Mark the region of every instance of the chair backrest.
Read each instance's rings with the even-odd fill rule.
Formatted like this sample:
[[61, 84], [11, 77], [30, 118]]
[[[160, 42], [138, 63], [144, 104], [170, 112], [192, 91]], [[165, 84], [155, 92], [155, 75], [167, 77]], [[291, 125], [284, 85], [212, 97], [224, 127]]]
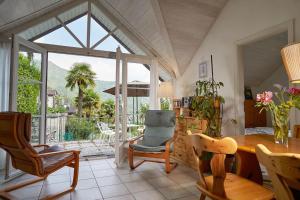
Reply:
[[[196, 161], [198, 165], [198, 171], [200, 179], [200, 183], [202, 187], [206, 190], [212, 190], [208, 191], [215, 195], [221, 198], [226, 198], [226, 195], [224, 187], [224, 182], [226, 175], [225, 166], [225, 162], [226, 154], [234, 154], [237, 150], [237, 144], [235, 140], [231, 138], [227, 137], [220, 139], [215, 139], [210, 137], [203, 134], [193, 134], [188, 130], [188, 134], [191, 140]], [[213, 187], [209, 189], [204, 178], [203, 171], [203, 152], [207, 152], [214, 153], [210, 163], [212, 173], [213, 177]]]
[[300, 125], [294, 125], [294, 131], [293, 136], [296, 138], [300, 138]]
[[31, 115], [22, 113], [10, 112], [0, 112], [0, 147], [10, 154], [12, 162], [13, 167], [15, 168], [34, 175], [41, 175], [43, 172], [43, 167], [41, 158], [36, 157], [37, 153], [30, 144], [31, 130]]
[[273, 184], [274, 190], [275, 195], [277, 200], [294, 200], [292, 189], [299, 190], [300, 188], [300, 154], [282, 153], [273, 153], [268, 150], [264, 145], [258, 144], [256, 148], [256, 154], [258, 158], [259, 162], [265, 166]]
[[156, 146], [160, 146], [165, 144], [165, 142], [173, 137], [175, 129], [175, 125], [176, 121], [175, 114], [173, 111], [153, 110], [149, 110], [146, 112], [145, 119], [145, 127], [143, 141], [143, 145], [155, 147]]

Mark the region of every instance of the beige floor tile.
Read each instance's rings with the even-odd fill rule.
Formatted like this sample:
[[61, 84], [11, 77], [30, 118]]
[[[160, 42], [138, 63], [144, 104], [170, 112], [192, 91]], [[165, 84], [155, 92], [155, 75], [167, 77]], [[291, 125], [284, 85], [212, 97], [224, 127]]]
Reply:
[[74, 200], [95, 200], [102, 199], [102, 198], [99, 188], [90, 188], [92, 189], [87, 189], [75, 190], [75, 191], [71, 193], [71, 199]]
[[147, 179], [147, 183], [148, 182], [156, 188], [167, 187], [169, 187], [177, 184], [172, 180], [167, 177], [158, 177], [156, 178]]
[[79, 189], [84, 189], [97, 188], [98, 186], [96, 181], [94, 178], [92, 179], [79, 180], [77, 185], [76, 189], [81, 190]]
[[148, 190], [150, 191], [146, 191], [135, 193], [133, 194], [136, 200], [165, 200], [166, 198], [159, 192], [155, 190]]
[[158, 189], [167, 199], [172, 200], [170, 199], [175, 199], [184, 197], [193, 195], [192, 193], [185, 189], [177, 185], [175, 186], [168, 187], [162, 188], [158, 188]]
[[109, 177], [104, 177], [98, 178], [96, 179], [99, 186], [107, 186], [112, 185], [121, 184], [121, 181], [118, 176], [107, 176]]
[[159, 177], [165, 176], [165, 174], [160, 171], [156, 169], [149, 169], [151, 170], [147, 170], [139, 172], [139, 173], [143, 178], [147, 178], [147, 179]]
[[[44, 184], [40, 195], [39, 198], [43, 198], [47, 196], [51, 196], [64, 191], [70, 187], [70, 184], [66, 182], [62, 182], [64, 183], [48, 184]], [[66, 198], [68, 197], [63, 197]]]
[[111, 176], [114, 176], [115, 175], [115, 171], [112, 169], [107, 169], [105, 170], [93, 170], [93, 173], [96, 178]]
[[153, 190], [154, 188], [154, 187], [145, 181], [138, 181], [136, 182], [132, 182], [124, 183], [128, 190], [132, 193], [133, 193], [149, 190]]
[[120, 184], [119, 185], [115, 185], [109, 186], [100, 187], [101, 192], [104, 198], [106, 198], [120, 196], [129, 194], [129, 192], [125, 186], [126, 185]]
[[[79, 172], [79, 177], [78, 178], [79, 180], [90, 179], [94, 178], [94, 175], [92, 171], [82, 171], [84, 172]], [[73, 174], [72, 175], [73, 177]]]
[[17, 199], [38, 199], [40, 193], [42, 188], [42, 186], [27, 186], [11, 192], [9, 193], [12, 195]]
[[195, 177], [191, 177], [190, 175], [182, 173], [178, 173], [180, 174], [172, 174], [168, 175], [168, 179], [169, 178], [175, 182], [179, 184], [191, 183], [195, 183], [197, 180], [197, 178]]
[[62, 174], [58, 175], [52, 175], [48, 176], [44, 183], [47, 184], [52, 184], [65, 182], [70, 183], [70, 176], [65, 174]]
[[125, 196], [120, 196], [109, 198], [105, 198], [105, 200], [135, 200], [135, 198], [131, 195], [123, 195]]
[[111, 169], [111, 167], [108, 163], [104, 162], [106, 163], [94, 163], [90, 165], [91, 169], [94, 170], [102, 170]]
[[128, 182], [139, 181], [143, 180], [143, 177], [138, 173], [129, 173], [131, 174], [119, 175], [119, 176], [121, 180], [123, 183]]
[[[198, 197], [194, 195], [190, 196], [184, 197], [177, 199], [175, 200], [199, 200], [199, 197]], [[207, 198], [207, 200], [208, 200], [208, 199]]]

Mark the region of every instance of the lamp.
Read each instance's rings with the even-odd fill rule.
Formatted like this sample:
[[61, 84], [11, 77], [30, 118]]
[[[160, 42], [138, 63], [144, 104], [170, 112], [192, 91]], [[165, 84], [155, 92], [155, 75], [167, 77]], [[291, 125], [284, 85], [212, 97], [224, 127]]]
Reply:
[[172, 82], [166, 81], [164, 82], [162, 82], [159, 86], [158, 93], [158, 97], [165, 98], [172, 98], [173, 96], [173, 91]]
[[283, 60], [283, 63], [287, 72], [289, 79], [290, 82], [293, 83], [300, 83], [300, 43], [296, 44], [295, 44], [284, 47], [281, 51], [281, 55]]

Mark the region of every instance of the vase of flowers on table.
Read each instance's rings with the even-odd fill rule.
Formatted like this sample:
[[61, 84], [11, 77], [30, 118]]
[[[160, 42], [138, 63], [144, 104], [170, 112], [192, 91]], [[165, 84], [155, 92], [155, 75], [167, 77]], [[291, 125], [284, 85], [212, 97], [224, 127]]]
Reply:
[[[289, 113], [291, 108], [295, 107], [300, 109], [300, 89], [293, 87], [288, 89], [284, 88], [277, 84], [273, 86], [279, 91], [274, 93], [270, 91], [266, 91], [262, 93], [257, 95], [256, 102], [257, 100], [256, 106], [261, 107], [261, 111], [265, 109], [266, 110], [271, 112], [273, 129], [274, 129], [274, 137], [275, 143], [282, 144], [287, 146], [288, 144], [289, 119]], [[274, 95], [277, 99], [276, 103], [273, 99]]]

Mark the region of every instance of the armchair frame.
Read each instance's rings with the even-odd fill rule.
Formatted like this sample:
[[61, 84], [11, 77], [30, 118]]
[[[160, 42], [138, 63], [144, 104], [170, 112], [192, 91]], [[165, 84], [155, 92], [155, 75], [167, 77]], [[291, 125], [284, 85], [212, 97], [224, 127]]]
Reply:
[[[136, 168], [145, 162], [150, 162], [165, 163], [165, 169], [166, 173], [170, 173], [177, 165], [177, 163], [172, 163], [170, 160], [170, 147], [173, 142], [174, 142], [174, 138], [169, 139], [166, 143], [165, 148], [166, 146], [165, 151], [161, 152], [147, 152], [137, 151], [133, 149], [130, 145], [135, 143], [145, 135], [143, 134], [134, 138], [129, 141], [128, 158], [129, 165], [131, 169], [135, 169]], [[134, 163], [134, 156], [139, 157], [154, 158], [153, 160], [151, 159], [152, 160], [148, 159], [142, 160], [136, 163]], [[155, 159], [163, 159], [161, 160], [154, 160]]]
[[[43, 197], [42, 199], [45, 200], [55, 199], [65, 194], [74, 190], [76, 186], [78, 181], [79, 167], [79, 157], [80, 151], [74, 150], [55, 151], [51, 151], [43, 153], [37, 153], [34, 148], [44, 147], [44, 151], [51, 147], [45, 144], [35, 145], [31, 145], [28, 140], [25, 139], [24, 135], [30, 131], [31, 115], [22, 113], [0, 113], [0, 119], [1, 123], [0, 130], [2, 135], [2, 139], [5, 137], [9, 138], [2, 142], [0, 137], [0, 147], [9, 153], [12, 158], [13, 164], [14, 167], [22, 171], [26, 171], [25, 167], [30, 166], [31, 171], [27, 172], [38, 177], [32, 180], [25, 181], [21, 183], [11, 186], [5, 188], [0, 190], [0, 199], [12, 200], [14, 198], [9, 192], [16, 190], [25, 186], [33, 184], [37, 182], [45, 180], [49, 175], [58, 170], [66, 166], [70, 167], [74, 169], [73, 179], [70, 187], [63, 191], [59, 193]], [[53, 156], [65, 155], [63, 154], [68, 154], [73, 156], [65, 160], [63, 159], [55, 163], [51, 167], [46, 169], [43, 163], [43, 159]], [[18, 164], [20, 155], [22, 155], [22, 159], [26, 160], [27, 163]], [[4, 141], [9, 141], [9, 145], [8, 143]]]

